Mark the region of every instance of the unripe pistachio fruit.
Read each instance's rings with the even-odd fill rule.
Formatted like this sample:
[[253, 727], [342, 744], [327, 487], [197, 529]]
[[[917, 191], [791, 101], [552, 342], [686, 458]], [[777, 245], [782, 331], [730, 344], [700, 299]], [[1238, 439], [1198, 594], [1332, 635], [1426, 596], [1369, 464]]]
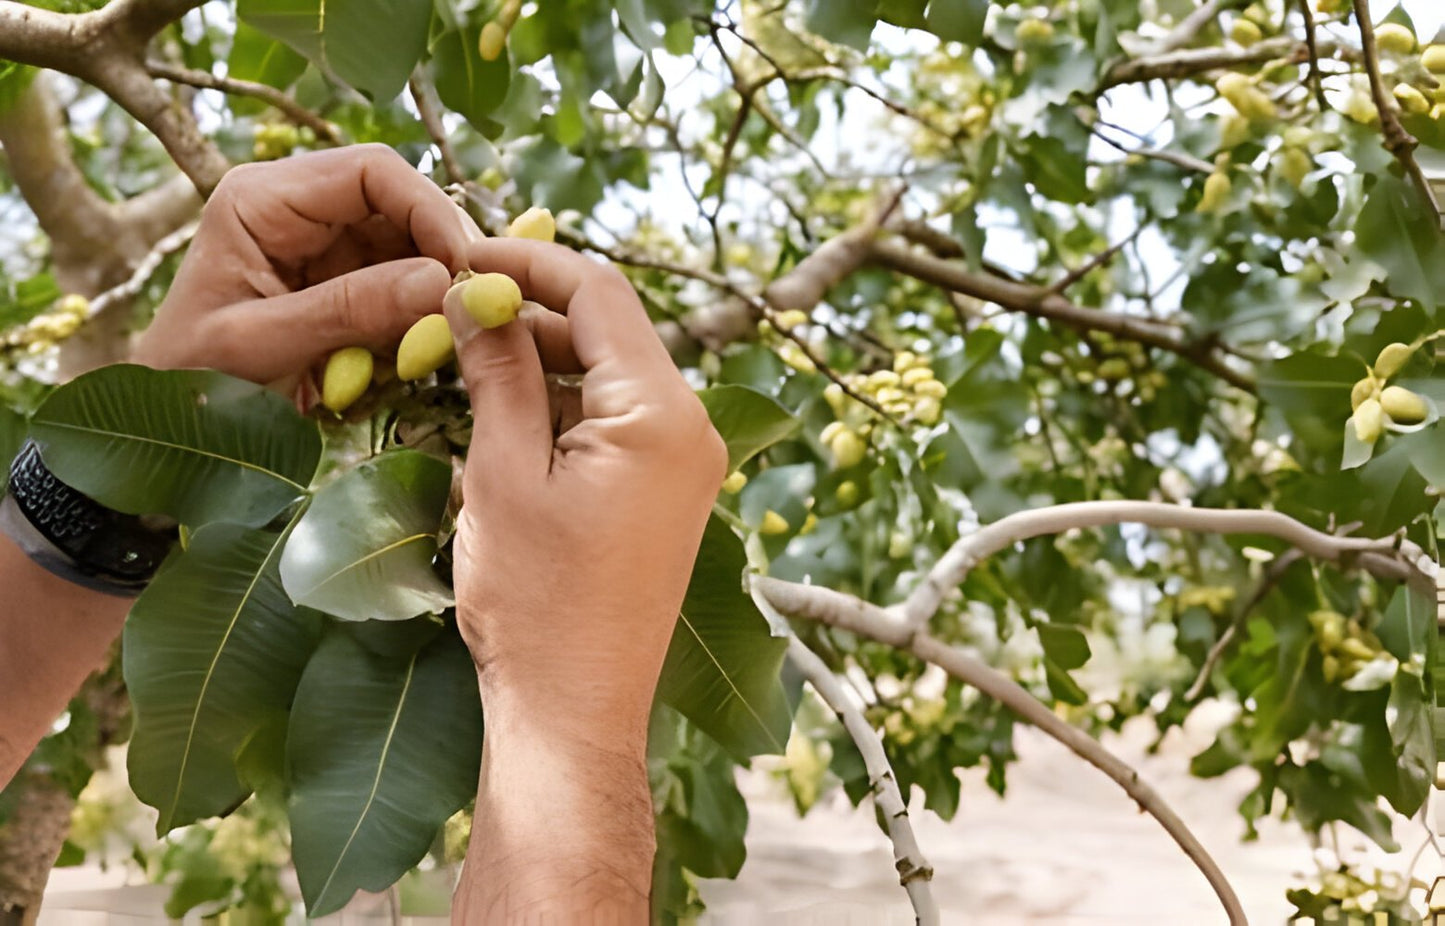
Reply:
[[1219, 211], [1226, 203], [1232, 191], [1232, 184], [1227, 174], [1216, 170], [1208, 176], [1205, 182], [1203, 194], [1195, 209], [1198, 213], [1211, 213]]
[[478, 51], [484, 61], [495, 61], [500, 57], [504, 49], [508, 31], [496, 22], [490, 21], [483, 26], [480, 34]]
[[516, 318], [522, 302], [522, 294], [516, 282], [506, 275], [499, 273], [484, 273], [475, 275], [453, 285], [448, 291], [447, 299], [459, 298], [469, 315], [484, 329], [500, 327]]
[[398, 348], [396, 363], [396, 374], [402, 381], [413, 381], [429, 375], [450, 361], [455, 353], [451, 330], [444, 315], [432, 314], [419, 319], [405, 334]]
[[356, 401], [365, 392], [371, 381], [374, 365], [373, 357], [369, 350], [359, 346], [340, 349], [333, 353], [328, 360], [323, 374], [322, 401], [327, 408], [339, 414]]
[[936, 379], [928, 379], [915, 384], [913, 388], [916, 395], [925, 397], [929, 397], [940, 400], [946, 396], [949, 388], [942, 382]]
[[1277, 115], [1277, 108], [1271, 99], [1261, 91], [1244, 75], [1236, 73], [1226, 73], [1216, 83], [1216, 89], [1241, 115], [1251, 120], [1260, 121], [1271, 119]]
[[802, 310], [793, 309], [780, 312], [774, 320], [774, 325], [781, 331], [787, 332], [801, 325], [807, 324], [810, 320], [808, 314]]
[[734, 471], [725, 479], [721, 486], [722, 490], [729, 494], [736, 494], [744, 488], [748, 480], [746, 475], [740, 471]]
[[759, 534], [770, 535], [776, 535], [785, 533], [789, 530], [790, 526], [786, 519], [772, 509], [768, 509], [765, 513], [758, 529]]
[[1230, 32], [1231, 40], [1245, 48], [1255, 44], [1261, 40], [1263, 36], [1260, 27], [1248, 19], [1240, 18], [1235, 20]]
[[1373, 371], [1376, 376], [1382, 379], [1388, 379], [1400, 371], [1408, 362], [1414, 352], [1414, 348], [1407, 344], [1399, 342], [1393, 342], [1382, 348], [1373, 366]]
[[1372, 444], [1378, 440], [1383, 430], [1384, 416], [1381, 401], [1374, 398], [1365, 399], [1354, 413], [1354, 425], [1357, 438], [1363, 443]]
[[1360, 405], [1368, 398], [1378, 398], [1379, 390], [1379, 382], [1372, 376], [1368, 376], [1354, 383], [1351, 392], [1351, 405], [1352, 411], [1357, 411]]
[[555, 240], [556, 224], [552, 213], [547, 209], [540, 207], [531, 207], [516, 218], [508, 225], [507, 236], [551, 242]]
[[1040, 44], [1048, 41], [1054, 36], [1054, 25], [1047, 20], [1031, 17], [1019, 23], [1016, 32], [1016, 37], [1021, 45]]
[[834, 436], [829, 446], [833, 453], [838, 467], [844, 469], [859, 465], [866, 455], [866, 444], [858, 434], [850, 429], [846, 429]]
[[1293, 187], [1299, 189], [1305, 178], [1314, 168], [1314, 162], [1306, 151], [1297, 147], [1287, 147], [1282, 149], [1279, 155], [1278, 168], [1282, 177]]
[[1433, 74], [1440, 75], [1445, 74], [1445, 45], [1431, 45], [1422, 52], [1421, 59], [1422, 65]]
[[931, 368], [925, 367], [914, 367], [903, 372], [901, 381], [903, 386], [911, 388], [915, 387], [923, 382], [935, 379], [935, 375]]
[[1408, 54], [1414, 50], [1416, 43], [1416, 37], [1407, 27], [1394, 23], [1386, 23], [1376, 27], [1375, 32], [1376, 45], [1380, 50], [1395, 54]]
[[930, 426], [936, 424], [941, 417], [942, 409], [939, 399], [929, 396], [924, 396], [916, 401], [913, 407], [913, 415], [920, 423]]
[[1428, 407], [1423, 397], [1408, 389], [1398, 386], [1388, 386], [1381, 393], [1379, 404], [1384, 413], [1396, 424], [1410, 425], [1422, 423], [1429, 415]]
[[1424, 94], [1412, 85], [1402, 83], [1396, 85], [1393, 90], [1393, 94], [1403, 112], [1412, 115], [1424, 114], [1431, 108], [1431, 104]]
[[839, 504], [845, 507], [850, 507], [858, 502], [859, 494], [859, 489], [856, 483], [851, 480], [847, 480], [839, 484], [835, 490], [835, 498]]

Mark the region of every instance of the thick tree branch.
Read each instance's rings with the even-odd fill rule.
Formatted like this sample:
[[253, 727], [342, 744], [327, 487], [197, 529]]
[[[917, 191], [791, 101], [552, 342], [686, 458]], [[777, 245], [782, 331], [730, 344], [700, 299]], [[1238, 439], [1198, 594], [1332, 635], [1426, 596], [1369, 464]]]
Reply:
[[1217, 864], [1187, 826], [1155, 790], [1141, 779], [1137, 771], [1105, 749], [1098, 741], [1066, 723], [1012, 679], [971, 656], [924, 633], [916, 633], [876, 607], [851, 596], [818, 588], [755, 575], [750, 581], [780, 612], [819, 621], [905, 650], [921, 660], [940, 666], [958, 681], [971, 686], [1005, 706], [1064, 745], [1117, 782], [1143, 810], [1155, 818], [1205, 876], [1227, 912], [1231, 925], [1248, 923], [1240, 901]]
[[868, 219], [827, 240], [785, 274], [771, 283], [764, 289], [763, 298], [775, 309], [782, 311], [795, 310], [810, 313], [820, 303], [831, 288], [859, 269], [867, 260], [878, 232], [896, 208], [906, 188], [900, 187], [882, 201]]
[[[933, 870], [918, 844], [909, 820], [907, 807], [877, 733], [849, 697], [843, 686], [822, 659], [796, 637], [790, 637], [788, 652], [789, 658], [828, 706], [833, 710], [862, 755], [874, 799], [893, 847], [895, 868], [912, 904], [918, 926], [936, 926], [940, 921], [940, 912], [930, 886]], [[755, 591], [755, 598], [772, 609], [765, 597]]]
[[262, 83], [217, 76], [208, 71], [187, 68], [156, 60], [147, 60], [146, 70], [151, 76], [199, 88], [216, 90], [233, 95], [255, 98], [275, 108], [294, 123], [311, 128], [318, 138], [332, 145], [342, 145], [342, 139], [336, 126], [295, 101], [290, 95], [281, 90]]
[[172, 158], [204, 197], [212, 191], [230, 165], [211, 140], [200, 131], [192, 114], [152, 80], [145, 67], [146, 46], [159, 29], [199, 4], [199, 0], [118, 0], [96, 11], [69, 15], [40, 10], [12, 0], [0, 0], [0, 58], [69, 73], [99, 88], [157, 136]]
[[[1001, 519], [954, 543], [900, 608], [900, 624], [906, 628], [923, 629], [950, 592], [958, 587], [977, 564], [1021, 541], [1078, 528], [1137, 523], [1153, 527], [1210, 533], [1267, 535], [1285, 541], [1312, 558], [1332, 562], [1356, 561], [1365, 566], [1373, 561], [1361, 561], [1361, 554], [1372, 554], [1397, 565], [1411, 566], [1411, 582], [1426, 591], [1434, 588], [1432, 562], [1420, 547], [1407, 539], [1392, 537], [1374, 539], [1339, 536], [1318, 531], [1287, 515], [1276, 511], [1197, 508], [1158, 502], [1125, 500], [1070, 503], [1019, 512]], [[1392, 570], [1389, 578], [1395, 578], [1399, 571]]]
[[1390, 93], [1386, 91], [1380, 69], [1369, 0], [1355, 0], [1355, 14], [1361, 39], [1364, 67], [1369, 80], [1374, 104], [1379, 114], [1384, 146], [1401, 164], [1406, 174], [1419, 190], [1424, 200], [1432, 210], [1437, 228], [1441, 221], [1440, 206], [1429, 181], [1413, 154], [1419, 142], [1401, 123]]
[[976, 273], [962, 265], [925, 254], [894, 241], [878, 240], [873, 244], [871, 257], [875, 263], [942, 288], [993, 303], [1005, 309], [1055, 321], [1077, 330], [1103, 332], [1173, 353], [1240, 389], [1252, 393], [1255, 389], [1254, 377], [1231, 366], [1210, 342], [1189, 340], [1175, 327], [1152, 320], [1080, 306], [1048, 288], [1018, 282], [988, 273]]

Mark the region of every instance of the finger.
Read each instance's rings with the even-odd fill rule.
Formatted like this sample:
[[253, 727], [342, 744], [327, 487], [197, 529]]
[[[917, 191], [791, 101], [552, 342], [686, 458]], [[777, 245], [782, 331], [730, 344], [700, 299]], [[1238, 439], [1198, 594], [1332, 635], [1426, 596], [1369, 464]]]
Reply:
[[467, 312], [459, 299], [448, 300], [446, 311], [456, 345], [458, 364], [471, 399], [474, 421], [473, 436], [468, 455], [468, 471], [510, 478], [515, 474], [544, 475], [550, 468], [553, 445], [547, 386], [536, 344], [525, 325], [511, 323], [483, 331]]
[[252, 380], [266, 382], [312, 366], [332, 351], [345, 346], [364, 346], [376, 353], [391, 354], [404, 334], [417, 319], [439, 311], [451, 278], [445, 267], [430, 258], [412, 258], [366, 267], [294, 293], [230, 305], [208, 319], [211, 339], [227, 354], [220, 365]]
[[213, 207], [231, 211], [265, 254], [283, 261], [311, 258], [325, 251], [335, 240], [341, 228], [362, 222], [372, 215], [381, 215], [409, 236], [421, 254], [443, 262], [453, 272], [465, 268], [468, 243], [480, 234], [447, 195], [395, 152], [384, 145], [359, 145], [313, 152], [278, 161], [238, 167], [227, 173], [213, 197]]
[[551, 311], [535, 302], [524, 301], [517, 317], [531, 333], [538, 350], [543, 368], [547, 373], [562, 374], [579, 374], [585, 371], [573, 348], [569, 323], [566, 317]]
[[504, 273], [516, 280], [524, 296], [568, 317], [572, 347], [579, 361], [589, 371], [605, 363], [637, 373], [675, 371], [634, 289], [618, 271], [559, 245], [523, 239], [491, 238], [474, 242], [469, 253], [473, 270]]

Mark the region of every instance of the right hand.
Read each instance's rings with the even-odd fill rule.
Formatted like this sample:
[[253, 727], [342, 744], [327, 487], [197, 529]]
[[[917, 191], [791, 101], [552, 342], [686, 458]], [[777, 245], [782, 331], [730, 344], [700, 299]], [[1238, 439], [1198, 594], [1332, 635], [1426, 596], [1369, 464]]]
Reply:
[[[469, 258], [474, 271], [505, 273], [517, 281], [525, 297], [552, 311], [528, 308], [517, 322], [483, 331], [462, 311], [450, 311], [462, 375], [469, 389], [476, 423], [463, 481], [464, 505], [459, 519], [454, 570], [460, 627], [478, 666], [489, 726], [526, 714], [529, 729], [546, 717], [560, 733], [594, 747], [641, 756], [654, 689], [688, 583], [702, 533], [726, 468], [727, 452], [699, 400], [672, 363], [631, 286], [619, 272], [558, 245], [518, 239], [487, 239], [473, 244]], [[584, 372], [579, 423], [557, 435], [543, 372]]]

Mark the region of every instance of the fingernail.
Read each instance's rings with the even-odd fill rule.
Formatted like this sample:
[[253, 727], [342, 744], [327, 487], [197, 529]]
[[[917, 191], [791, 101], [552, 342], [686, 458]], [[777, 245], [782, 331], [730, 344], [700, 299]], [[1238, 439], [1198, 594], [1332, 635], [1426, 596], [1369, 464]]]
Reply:
[[443, 302], [443, 310], [451, 327], [453, 338], [459, 353], [462, 347], [482, 330], [480, 326], [466, 310], [460, 296], [460, 287], [452, 287], [446, 293]]

